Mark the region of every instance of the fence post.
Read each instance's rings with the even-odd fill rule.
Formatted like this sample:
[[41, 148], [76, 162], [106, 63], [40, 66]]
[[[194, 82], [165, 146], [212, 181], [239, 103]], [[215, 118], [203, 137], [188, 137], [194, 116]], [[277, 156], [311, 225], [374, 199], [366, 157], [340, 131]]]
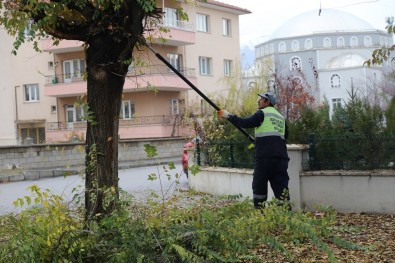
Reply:
[[201, 162], [200, 151], [199, 138], [196, 138], [196, 147], [197, 159], [197, 163], [200, 167], [201, 166]]
[[229, 145], [230, 147], [230, 165], [233, 169], [235, 166], [235, 161], [234, 157], [233, 144], [230, 143]]
[[315, 135], [314, 133], [310, 133], [308, 138], [309, 144], [309, 165], [311, 170], [315, 170], [316, 168], [316, 157], [315, 140]]

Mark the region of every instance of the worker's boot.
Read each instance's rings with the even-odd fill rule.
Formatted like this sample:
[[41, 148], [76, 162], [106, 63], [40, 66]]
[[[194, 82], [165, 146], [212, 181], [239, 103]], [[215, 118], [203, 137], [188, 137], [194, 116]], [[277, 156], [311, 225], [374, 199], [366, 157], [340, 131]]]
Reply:
[[260, 209], [264, 208], [264, 201], [265, 203], [266, 199], [260, 199], [254, 198], [253, 201], [254, 201], [254, 205], [255, 209]]

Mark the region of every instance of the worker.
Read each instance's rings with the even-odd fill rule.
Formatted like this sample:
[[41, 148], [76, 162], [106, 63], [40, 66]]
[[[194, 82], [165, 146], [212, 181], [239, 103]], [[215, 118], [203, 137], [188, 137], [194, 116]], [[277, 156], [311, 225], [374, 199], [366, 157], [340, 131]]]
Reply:
[[188, 168], [189, 170], [188, 162], [189, 158], [188, 153], [188, 149], [193, 148], [195, 144], [194, 144], [193, 140], [185, 144], [184, 144], [183, 148], [182, 163], [183, 172], [185, 173], [187, 178], [188, 178]]
[[186, 148], [184, 148], [182, 158], [182, 165], [183, 171], [185, 174], [188, 179], [188, 159], [189, 161], [188, 153]]
[[268, 92], [263, 94], [258, 94], [259, 98], [258, 103], [258, 110], [252, 115], [246, 118], [242, 118], [230, 113], [226, 110], [222, 110], [218, 111], [218, 116], [227, 119], [237, 126], [244, 128], [255, 128], [255, 162], [252, 186], [254, 207], [258, 209], [263, 208], [263, 203], [267, 200], [268, 188], [268, 182], [269, 182], [276, 198], [280, 201], [281, 204], [288, 203], [290, 199], [288, 186], [289, 178], [287, 170], [288, 166], [289, 158], [287, 153], [286, 140], [288, 136], [288, 129], [284, 117], [273, 107], [276, 105], [277, 99], [273, 93]]

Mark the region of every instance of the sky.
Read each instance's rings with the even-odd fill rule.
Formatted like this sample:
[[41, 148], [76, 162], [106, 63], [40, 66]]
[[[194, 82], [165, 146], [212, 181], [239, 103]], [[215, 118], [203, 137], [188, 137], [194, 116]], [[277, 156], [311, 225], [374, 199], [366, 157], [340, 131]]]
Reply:
[[273, 32], [281, 25], [291, 18], [302, 13], [313, 10], [317, 10], [317, 15], [320, 8], [323, 10], [328, 9], [336, 9], [350, 13], [363, 19], [377, 29], [384, 30], [386, 25], [385, 18], [395, 16], [395, 0], [304, 0], [275, 0], [271, 1], [267, 0], [216, 0], [218, 1], [247, 9], [252, 12], [251, 14], [241, 15], [239, 23], [240, 27], [240, 42], [241, 48], [246, 47], [252, 48], [256, 45], [269, 39]]

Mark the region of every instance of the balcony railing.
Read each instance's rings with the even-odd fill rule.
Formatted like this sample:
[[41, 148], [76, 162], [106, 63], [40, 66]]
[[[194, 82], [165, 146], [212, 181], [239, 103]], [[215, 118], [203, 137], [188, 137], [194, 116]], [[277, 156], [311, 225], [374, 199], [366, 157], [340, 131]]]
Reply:
[[[175, 73], [165, 65], [150, 65], [152, 66], [138, 67], [131, 67], [127, 75], [130, 76], [152, 75], [175, 75]], [[182, 67], [177, 69], [179, 72], [186, 77], [195, 77], [195, 68], [190, 68]]]
[[[120, 119], [120, 123], [118, 134], [120, 139], [152, 138], [179, 137], [191, 136], [193, 133], [192, 127], [188, 120], [176, 115], [161, 115], [157, 116], [135, 117], [131, 119]], [[76, 122], [72, 123], [66, 122], [52, 122], [47, 124], [45, 133], [47, 142], [53, 143], [56, 142], [84, 141], [86, 137], [86, 132], [87, 122]]]
[[162, 27], [166, 27], [178, 29], [189, 31], [193, 31], [194, 33], [195, 29], [194, 25], [192, 22], [177, 20], [168, 19], [164, 19]]
[[[151, 76], [149, 75], [159, 75], [168, 76], [176, 74], [165, 65], [150, 65], [152, 66], [131, 67], [127, 74], [128, 77]], [[46, 76], [46, 84], [69, 83], [84, 81], [85, 80], [82, 74], [59, 74], [53, 75]], [[183, 67], [178, 69], [180, 73], [187, 77], [195, 77], [195, 68], [190, 68]]]
[[[119, 128], [126, 127], [144, 125], [170, 125], [174, 123], [180, 116], [174, 115], [159, 115], [155, 116], [134, 117], [130, 119], [119, 119]], [[46, 126], [46, 130], [69, 130], [86, 129], [87, 125], [85, 121], [80, 122], [47, 122]]]
[[84, 81], [84, 77], [80, 75], [62, 74], [55, 74], [57, 75], [52, 75], [46, 76], [46, 84], [51, 84], [64, 83], [68, 83]]

